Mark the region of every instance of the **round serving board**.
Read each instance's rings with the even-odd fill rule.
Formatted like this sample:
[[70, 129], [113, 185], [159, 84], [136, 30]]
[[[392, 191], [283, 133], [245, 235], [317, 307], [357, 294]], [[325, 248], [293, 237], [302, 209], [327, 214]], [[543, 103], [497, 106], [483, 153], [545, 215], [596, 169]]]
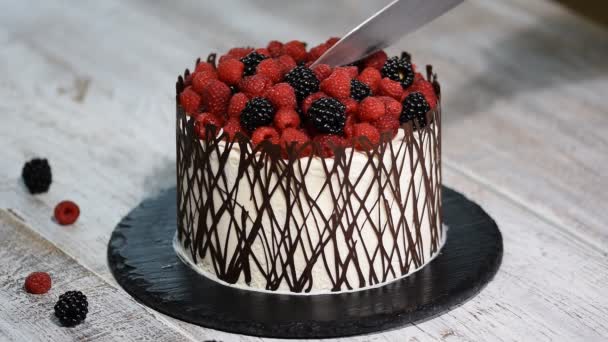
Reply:
[[109, 266], [118, 282], [128, 293], [147, 306], [181, 320], [206, 327], [235, 333], [278, 338], [323, 338], [356, 335], [397, 327], [430, 318], [461, 304], [481, 290], [496, 273], [502, 258], [502, 237], [495, 222], [479, 206], [453, 190], [443, 186], [442, 190], [444, 223], [448, 226], [447, 240], [439, 255], [430, 263], [414, 274], [381, 287], [352, 293], [315, 295], [311, 296], [272, 294], [238, 289], [222, 285], [201, 275], [182, 262], [173, 250], [173, 240], [176, 229], [176, 188], [168, 190], [154, 198], [145, 200], [122, 220], [115, 229], [109, 242], [108, 253]]

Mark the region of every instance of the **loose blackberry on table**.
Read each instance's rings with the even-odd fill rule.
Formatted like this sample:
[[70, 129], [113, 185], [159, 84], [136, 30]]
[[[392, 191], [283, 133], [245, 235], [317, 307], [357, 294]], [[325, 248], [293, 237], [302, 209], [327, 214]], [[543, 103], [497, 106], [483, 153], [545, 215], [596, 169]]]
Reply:
[[35, 158], [26, 163], [23, 167], [22, 172], [22, 177], [25, 184], [31, 194], [40, 194], [48, 191], [52, 182], [52, 175], [50, 166], [47, 159]]
[[69, 327], [77, 325], [81, 323], [85, 320], [88, 313], [88, 303], [86, 295], [79, 291], [68, 291], [59, 296], [59, 299], [54, 307], [55, 316], [58, 318], [62, 325]]

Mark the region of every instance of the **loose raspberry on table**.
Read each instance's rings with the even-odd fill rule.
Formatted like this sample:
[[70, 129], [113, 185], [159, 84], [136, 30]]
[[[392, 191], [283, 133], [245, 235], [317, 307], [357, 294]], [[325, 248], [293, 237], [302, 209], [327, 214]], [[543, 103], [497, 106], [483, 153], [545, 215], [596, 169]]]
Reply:
[[316, 93], [309, 95], [311, 96], [306, 97], [302, 103], [302, 110], [303, 114], [307, 115], [309, 109], [313, 102], [321, 98], [325, 98], [330, 96], [322, 92], [316, 92]]
[[280, 139], [280, 144], [284, 151], [283, 156], [287, 157], [289, 150], [292, 153], [297, 153], [297, 156], [300, 157], [309, 156], [312, 151], [312, 146], [309, 145], [305, 147], [303, 146], [310, 141], [310, 139], [307, 134], [297, 129], [291, 128], [286, 128], [282, 133]]
[[77, 325], [83, 322], [86, 318], [88, 311], [88, 303], [87, 298], [81, 291], [67, 291], [59, 297], [59, 299], [55, 305], [54, 310], [55, 315], [64, 326], [68, 327]]
[[194, 73], [203, 72], [210, 73], [212, 74], [216, 72], [214, 65], [210, 63], [206, 62], [200, 62], [196, 65]]
[[350, 97], [356, 100], [356, 101], [360, 101], [369, 96], [371, 96], [371, 90], [368, 85], [358, 80], [354, 79], [352, 79], [350, 83]]
[[321, 157], [333, 157], [335, 154], [334, 150], [343, 147], [347, 145], [346, 139], [340, 136], [336, 135], [328, 134], [318, 135], [313, 138], [313, 141], [317, 143], [315, 153]]
[[369, 56], [363, 60], [363, 67], [366, 68], [370, 67], [375, 69], [377, 70], [381, 70], [385, 63], [388, 57], [386, 53], [384, 51], [380, 50]]
[[387, 115], [379, 118], [372, 124], [377, 128], [381, 135], [384, 141], [392, 140], [397, 133], [399, 128], [400, 128], [400, 124], [399, 120], [393, 117]]
[[377, 94], [381, 96], [388, 96], [398, 100], [400, 100], [403, 93], [403, 89], [400, 83], [392, 80], [386, 77], [379, 82], [378, 87]]
[[287, 74], [289, 72], [294, 69], [297, 65], [295, 61], [291, 56], [287, 55], [282, 55], [275, 59], [276, 60], [281, 68], [283, 75]]
[[292, 70], [285, 75], [285, 81], [288, 83], [294, 88], [298, 101], [302, 101], [304, 99], [309, 95], [318, 91], [320, 83], [315, 74], [310, 68], [303, 66], [297, 66]]
[[273, 40], [268, 43], [267, 48], [268, 52], [269, 52], [271, 57], [278, 57], [280, 56], [282, 51], [283, 43], [279, 41]]
[[237, 85], [242, 78], [245, 67], [244, 63], [239, 60], [235, 59], [229, 59], [221, 62], [218, 65], [217, 71], [219, 80], [229, 85]]
[[22, 171], [22, 179], [28, 190], [32, 194], [38, 194], [47, 192], [52, 182], [52, 175], [50, 166], [47, 159], [39, 158], [34, 158], [24, 164]]
[[414, 125], [414, 128], [422, 128], [426, 126], [426, 113], [430, 110], [430, 106], [424, 97], [424, 95], [418, 92], [410, 93], [403, 102], [403, 107], [402, 112], [400, 118], [400, 122], [404, 123], [412, 121]]
[[275, 113], [275, 109], [272, 104], [268, 99], [260, 97], [255, 97], [248, 101], [240, 116], [240, 121], [243, 128], [252, 133], [258, 127], [271, 125], [273, 121]]
[[216, 115], [222, 115], [226, 112], [232, 93], [229, 87], [224, 83], [218, 80], [211, 80], [207, 85], [203, 91], [202, 98], [204, 107], [206, 108], [206, 111]]
[[45, 272], [33, 272], [26, 277], [24, 285], [25, 290], [29, 293], [34, 294], [45, 294], [51, 289], [52, 285], [52, 280], [49, 274]]
[[242, 111], [245, 107], [249, 99], [244, 93], [235, 93], [231, 98], [228, 105], [227, 113], [228, 117], [240, 117], [240, 115]]
[[310, 121], [318, 132], [330, 134], [343, 134], [344, 126], [346, 118], [345, 115], [346, 107], [339, 101], [333, 98], [322, 98], [313, 102], [311, 106], [308, 110], [308, 116]]
[[237, 133], [243, 133], [243, 131], [240, 124], [240, 120], [238, 118], [232, 117], [228, 119], [226, 123], [223, 127], [223, 131], [227, 134], [229, 140], [234, 140], [235, 137]]
[[305, 61], [307, 54], [306, 50], [306, 46], [303, 42], [294, 40], [284, 44], [282, 48], [282, 53], [291, 56], [297, 63]]
[[268, 58], [268, 57], [255, 51], [248, 53], [245, 57], [244, 57], [239, 60], [244, 64], [244, 71], [243, 75], [248, 76], [252, 75], [256, 73], [256, 69], [259, 63], [264, 60]]
[[386, 115], [391, 117], [397, 120], [400, 118], [402, 110], [402, 106], [401, 102], [398, 101], [391, 97], [385, 96], [376, 97], [381, 100], [384, 104], [385, 105]]
[[332, 74], [320, 84], [320, 89], [325, 93], [332, 97], [339, 99], [343, 98], [350, 97], [351, 79], [345, 72], [341, 71], [334, 71]]
[[358, 113], [360, 120], [370, 122], [374, 121], [381, 117], [385, 115], [385, 106], [383, 102], [379, 99], [375, 97], [368, 97], [359, 103]]
[[300, 116], [294, 109], [286, 108], [280, 108], [276, 113], [274, 119], [274, 125], [281, 131], [288, 128], [298, 128], [301, 122]]
[[415, 75], [413, 67], [411, 63], [407, 59], [403, 58], [395, 57], [391, 57], [386, 61], [381, 70], [383, 77], [387, 77], [392, 80], [398, 82], [402, 85], [403, 89], [407, 89], [413, 83]]
[[54, 217], [56, 222], [61, 225], [70, 225], [74, 223], [78, 219], [80, 212], [78, 205], [72, 201], [66, 200], [58, 203], [54, 210]]
[[422, 80], [415, 82], [408, 90], [412, 92], [418, 92], [422, 94], [425, 98], [431, 109], [435, 109], [438, 103], [438, 99], [433, 86], [428, 80], [422, 79]]
[[365, 68], [356, 79], [369, 86], [371, 91], [375, 94], [377, 92], [378, 86], [382, 78], [381, 73], [377, 69], [369, 67], [371, 68]]
[[266, 140], [273, 144], [279, 144], [280, 138], [279, 134], [277, 130], [271, 127], [265, 126], [261, 126], [263, 127], [259, 127], [253, 131], [251, 138], [253, 145], [256, 146], [262, 142]]
[[283, 76], [282, 70], [280, 64], [273, 59], [269, 58], [260, 62], [257, 67], [257, 74], [265, 75], [274, 83], [280, 82]]
[[[354, 147], [359, 150], [369, 150], [380, 143], [380, 134], [377, 128], [369, 123], [365, 122], [363, 123], [359, 123], [354, 125], [353, 130], [354, 143]], [[368, 138], [363, 140], [362, 137]]]
[[217, 73], [214, 71], [213, 73], [206, 71], [201, 71], [193, 74], [191, 84], [192, 89], [199, 94], [203, 93], [204, 89], [210, 81], [217, 79]]
[[223, 119], [211, 113], [202, 113], [195, 118], [194, 127], [195, 131], [200, 139], [206, 139], [208, 133], [210, 133], [215, 135], [223, 125]]
[[321, 81], [325, 80], [327, 78], [333, 73], [332, 67], [326, 64], [319, 64], [317, 65], [313, 67], [313, 71], [317, 77], [318, 80]]
[[251, 75], [243, 78], [239, 83], [239, 89], [249, 97], [258, 97], [262, 96], [267, 89], [272, 86], [272, 81], [267, 76], [263, 75]]
[[289, 108], [294, 109], [297, 105], [297, 101], [294, 89], [287, 83], [278, 83], [271, 87], [264, 93], [264, 97], [269, 99], [273, 105], [276, 109], [285, 108]]
[[188, 115], [193, 115], [197, 113], [200, 108], [201, 102], [201, 96], [190, 87], [188, 87], [182, 91], [179, 96], [180, 104]]

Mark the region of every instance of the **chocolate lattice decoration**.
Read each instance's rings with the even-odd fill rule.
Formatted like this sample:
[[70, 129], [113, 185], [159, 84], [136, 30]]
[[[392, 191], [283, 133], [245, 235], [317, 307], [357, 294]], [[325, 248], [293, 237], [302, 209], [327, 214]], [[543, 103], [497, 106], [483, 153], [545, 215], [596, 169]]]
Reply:
[[[283, 290], [300, 293], [322, 290], [341, 291], [359, 289], [384, 283], [408, 274], [422, 266], [440, 249], [443, 236], [441, 210], [441, 105], [427, 114], [426, 127], [414, 127], [412, 122], [402, 125], [403, 138], [382, 143], [366, 152], [336, 146], [333, 158], [308, 157], [298, 158], [304, 150], [320, 148], [313, 141], [299, 148], [290, 146], [285, 159], [277, 145], [263, 143], [253, 148], [247, 136], [239, 135], [231, 142], [224, 133], [215, 131], [212, 126], [207, 126], [206, 139], [199, 139], [192, 120], [178, 104], [176, 120], [177, 147], [178, 239], [193, 261], [218, 278], [230, 284], [245, 284], [270, 291]], [[428, 75], [439, 94], [439, 86], [429, 66]], [[177, 95], [186, 87], [181, 76], [177, 84]], [[313, 165], [322, 165], [322, 175], [311, 175], [314, 169]], [[322, 278], [330, 285], [320, 288], [314, 283]], [[321, 202], [322, 198], [331, 199], [332, 208]], [[369, 141], [362, 137], [360, 143], [364, 145]]]

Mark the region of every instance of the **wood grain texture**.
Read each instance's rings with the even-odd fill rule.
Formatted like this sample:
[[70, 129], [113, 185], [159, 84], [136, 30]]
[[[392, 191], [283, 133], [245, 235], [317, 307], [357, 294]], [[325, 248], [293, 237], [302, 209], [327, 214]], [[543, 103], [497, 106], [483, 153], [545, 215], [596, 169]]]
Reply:
[[[603, 287], [607, 280], [608, 212], [604, 208], [608, 200], [608, 108], [608, 35], [605, 30], [591, 24], [548, 1], [496, 1], [472, 0], [402, 41], [392, 51], [411, 50], [416, 61], [435, 64], [444, 88], [444, 175], [447, 184], [477, 200], [497, 221], [505, 239], [505, 258], [497, 277], [479, 296], [450, 313], [412, 327], [361, 337], [355, 341], [496, 340], [598, 340], [607, 339], [608, 305]], [[313, 44], [333, 34], [344, 32], [382, 4], [365, 1], [334, 1], [329, 9], [322, 0], [301, 1], [278, 7], [278, 1], [217, 3], [209, 1], [154, 2], [140, 1], [0, 1], [0, 146], [4, 147], [0, 161], [0, 208], [11, 208], [30, 227], [110, 285], [115, 285], [105, 262], [106, 245], [115, 223], [142, 199], [174, 182], [173, 87], [175, 76], [197, 56], [239, 44], [261, 44], [271, 38], [282, 39], [301, 38]], [[50, 159], [55, 180], [49, 194], [31, 197], [18, 180], [23, 162], [39, 154]], [[140, 307], [138, 315], [152, 315], [169, 329], [197, 340], [260, 341], [185, 324]], [[58, 227], [50, 219], [55, 202], [68, 198], [79, 202], [83, 214], [73, 227]], [[1, 319], [0, 340], [14, 332], [12, 320]]]

